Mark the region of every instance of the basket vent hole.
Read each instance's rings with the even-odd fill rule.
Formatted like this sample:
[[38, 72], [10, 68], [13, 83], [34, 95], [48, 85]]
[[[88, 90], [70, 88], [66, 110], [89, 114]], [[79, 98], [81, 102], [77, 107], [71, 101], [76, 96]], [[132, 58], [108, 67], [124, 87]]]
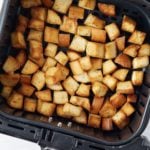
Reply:
[[30, 130], [31, 133], [35, 133], [35, 131], [34, 130]]
[[1, 124], [2, 124], [1, 120], [0, 123]]
[[22, 128], [22, 127], [10, 124], [8, 124], [9, 127], [21, 130], [24, 130], [24, 128]]
[[91, 145], [89, 145], [89, 148], [92, 150], [105, 150], [105, 149], [95, 146]]

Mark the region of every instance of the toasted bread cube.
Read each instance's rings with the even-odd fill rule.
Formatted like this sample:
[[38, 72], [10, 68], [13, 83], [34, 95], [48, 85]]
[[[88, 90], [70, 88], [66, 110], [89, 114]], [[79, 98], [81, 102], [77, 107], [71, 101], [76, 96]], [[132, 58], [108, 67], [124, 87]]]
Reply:
[[132, 77], [131, 81], [132, 79], [132, 84], [136, 86], [138, 86], [142, 85], [144, 76], [144, 72], [142, 71], [133, 71], [132, 73]]
[[14, 91], [13, 92], [10, 96], [7, 101], [8, 105], [12, 107], [13, 108], [18, 109], [22, 109], [23, 105], [23, 95], [20, 94]]
[[102, 126], [102, 130], [107, 131], [112, 131], [113, 129], [113, 123], [112, 118], [102, 118], [102, 122], [101, 120], [102, 124], [101, 122]]
[[125, 94], [133, 94], [134, 92], [134, 88], [131, 82], [132, 81], [126, 81], [122, 82], [118, 82], [117, 84], [117, 88], [116, 90], [118, 93]]
[[45, 83], [45, 74], [41, 71], [39, 71], [35, 73], [32, 77], [31, 84], [35, 86], [37, 90], [40, 90], [44, 87]]
[[43, 31], [44, 29], [44, 21], [43, 21], [36, 19], [33, 18], [29, 21], [28, 28], [33, 29], [40, 31]]
[[6, 99], [8, 99], [8, 98], [10, 95], [13, 89], [12, 87], [8, 86], [3, 86], [2, 90], [1, 91], [0, 95]]
[[119, 38], [120, 33], [119, 29], [117, 25], [118, 24], [112, 23], [110, 24], [105, 26], [105, 29], [108, 35], [110, 40], [112, 41], [115, 40], [118, 36]]
[[52, 7], [54, 2], [52, 1], [54, 0], [42, 0], [43, 5], [48, 8], [51, 8]]
[[69, 13], [68, 14], [69, 18], [79, 19], [83, 19], [84, 17], [84, 9], [76, 6], [71, 6], [69, 9]]
[[125, 104], [127, 100], [125, 96], [124, 95], [119, 93], [117, 93], [113, 94], [110, 98], [110, 101], [113, 106], [118, 109], [119, 108]]
[[68, 56], [64, 53], [61, 51], [55, 56], [55, 58], [60, 64], [65, 65], [66, 65], [66, 64], [68, 61]]
[[58, 46], [54, 44], [50, 43], [48, 43], [45, 49], [44, 54], [46, 56], [54, 58], [57, 52]]
[[70, 104], [71, 103], [75, 105], [81, 106], [82, 107], [88, 111], [90, 111], [90, 100], [87, 98], [76, 96], [71, 96], [70, 100]]
[[91, 57], [92, 69], [94, 70], [103, 68], [102, 67], [102, 59], [92, 58]]
[[51, 91], [48, 89], [44, 90], [35, 92], [36, 97], [41, 100], [46, 101], [52, 101]]
[[22, 33], [24, 33], [26, 30], [25, 26], [24, 26], [20, 24], [19, 23], [16, 27], [16, 30], [15, 31]]
[[87, 26], [79, 25], [77, 29], [77, 34], [81, 36], [85, 36], [90, 37], [91, 35], [91, 27]]
[[59, 91], [63, 90], [63, 88], [60, 82], [57, 83], [52, 85], [48, 85], [50, 86], [47, 85], [47, 86], [48, 88], [55, 91]]
[[58, 83], [59, 81], [56, 80], [55, 77], [50, 76], [46, 76], [45, 83], [46, 81], [46, 85], [49, 89], [49, 87]]
[[79, 1], [78, 5], [83, 8], [86, 9], [90, 10], [94, 10], [94, 9], [96, 5], [96, 0], [79, 0]]
[[30, 97], [33, 93], [35, 90], [36, 89], [32, 86], [31, 85], [22, 83], [18, 90], [18, 92], [25, 96], [26, 96]]
[[21, 74], [20, 77], [20, 83], [30, 84], [31, 82], [31, 76], [29, 75], [25, 75]]
[[78, 23], [76, 19], [70, 18], [66, 16], [63, 17], [63, 22], [60, 26], [60, 30], [66, 32], [73, 33], [71, 34], [76, 34], [77, 30]]
[[63, 82], [63, 86], [68, 93], [70, 95], [74, 95], [79, 86], [79, 84], [70, 76]]
[[133, 94], [129, 94], [128, 96], [127, 94], [127, 102], [130, 103], [136, 103], [137, 101], [137, 95]]
[[125, 36], [120, 37], [116, 38], [115, 42], [116, 42], [117, 49], [121, 51], [125, 49]]
[[94, 114], [98, 114], [100, 110], [102, 107], [104, 101], [104, 97], [98, 97], [94, 96], [94, 97], [91, 107], [90, 113]]
[[5, 74], [0, 74], [0, 81], [2, 85], [7, 86], [12, 86], [10, 87], [16, 86], [20, 79], [20, 75], [18, 74], [9, 74], [11, 75]]
[[87, 45], [86, 50], [86, 54], [89, 56], [99, 58], [104, 58], [104, 44], [92, 42], [88, 42]]
[[63, 111], [63, 109], [64, 105], [57, 105], [56, 110], [57, 115], [64, 118], [71, 118], [70, 114], [65, 114]]
[[66, 14], [69, 8], [72, 3], [72, 0], [55, 0], [53, 7], [54, 10], [60, 13], [65, 14]]
[[134, 69], [143, 68], [148, 66], [149, 64], [149, 57], [148, 56], [144, 56], [142, 57], [138, 57], [134, 58], [132, 62], [133, 68]]
[[23, 74], [29, 75], [35, 73], [39, 68], [39, 66], [31, 61], [29, 60], [27, 60], [21, 72]]
[[79, 114], [81, 115], [77, 117], [73, 117], [73, 121], [77, 122], [78, 123], [86, 125], [87, 123], [87, 116], [85, 112], [85, 111], [82, 110], [81, 114]]
[[106, 41], [106, 31], [104, 30], [99, 29], [95, 28], [92, 28], [91, 31], [92, 31], [91, 36], [91, 40], [97, 42], [105, 43]]
[[116, 64], [111, 60], [108, 60], [103, 63], [103, 68], [102, 66], [103, 70], [103, 74], [105, 74], [103, 75], [110, 74], [116, 70], [117, 68]]
[[41, 3], [42, 5], [41, 0], [33, 0], [35, 1], [27, 0], [21, 0], [21, 6], [24, 8], [29, 8], [41, 5]]
[[131, 68], [132, 64], [131, 60], [129, 56], [125, 54], [119, 54], [115, 59], [115, 63], [116, 63], [123, 67], [127, 68]]
[[103, 82], [106, 86], [107, 84], [107, 88], [108, 86], [113, 92], [115, 90], [117, 82], [117, 79], [116, 79], [110, 75], [106, 75], [103, 79]]
[[66, 47], [68, 47], [70, 44], [70, 34], [59, 34], [59, 46]]
[[83, 56], [85, 57], [81, 57], [79, 60], [80, 64], [82, 68], [82, 69], [86, 71], [91, 69], [92, 67], [91, 61], [89, 56]]
[[45, 8], [43, 7], [34, 7], [32, 8], [31, 9], [31, 17], [35, 19], [38, 19], [44, 21], [46, 20], [46, 14], [47, 16], [46, 12], [47, 13]]
[[[55, 28], [46, 26], [45, 28], [44, 35], [44, 41], [47, 42], [54, 43], [58, 44], [59, 36], [59, 30]], [[50, 36], [51, 35], [53, 36]]]
[[123, 111], [128, 117], [133, 114], [135, 110], [133, 106], [129, 103], [125, 103], [121, 109], [121, 111]]
[[104, 96], [107, 94], [108, 88], [108, 87], [100, 82], [94, 82], [92, 85], [92, 90], [95, 96], [99, 97]]
[[90, 85], [82, 84], [84, 83], [80, 84], [80, 85], [77, 91], [76, 90], [76, 94], [80, 96], [87, 97], [90, 95], [90, 90], [91, 86]]
[[82, 72], [84, 73], [76, 75], [73, 76], [75, 80], [81, 83], [89, 83], [90, 81], [90, 79], [87, 73], [86, 72]]
[[95, 128], [100, 128], [101, 121], [101, 117], [98, 115], [93, 114], [89, 114], [88, 121], [88, 126]]
[[27, 28], [29, 19], [26, 17], [20, 14], [18, 17], [18, 24], [24, 26], [26, 28]]
[[138, 52], [138, 56], [150, 56], [150, 44], [144, 44], [142, 45], [141, 46], [141, 47]]
[[76, 106], [69, 103], [66, 103], [63, 108], [63, 111], [65, 115], [69, 115], [75, 117], [76, 117], [80, 116], [83, 109], [79, 106]]
[[17, 54], [16, 59], [21, 67], [22, 66], [25, 64], [26, 60], [26, 52], [23, 50], [19, 50], [21, 51]]
[[99, 18], [98, 17], [91, 14], [89, 14], [85, 20], [84, 23], [85, 25], [100, 29], [103, 29], [105, 25], [105, 21]]
[[69, 48], [78, 52], [84, 52], [86, 48], [87, 44], [87, 40], [82, 37], [81, 37], [77, 35], [75, 35], [69, 47]]
[[98, 8], [100, 12], [107, 16], [115, 16], [116, 14], [116, 9], [115, 5], [103, 3], [98, 3]]
[[80, 60], [76, 60], [74, 61], [73, 61], [69, 63], [70, 65], [71, 70], [74, 75], [78, 75], [83, 73], [83, 69], [82, 69], [80, 64], [79, 61]]
[[101, 117], [107, 118], [112, 117], [116, 114], [116, 108], [109, 102], [111, 101], [106, 100], [106, 101], [102, 107], [99, 113], [100, 113]]
[[26, 97], [24, 100], [24, 110], [28, 112], [35, 112], [36, 111], [37, 101], [35, 99], [29, 98]]
[[46, 22], [50, 24], [52, 24], [61, 25], [62, 23], [62, 21], [60, 17], [56, 12], [52, 10], [48, 10], [47, 18]]
[[58, 63], [57, 64], [58, 69], [60, 69], [62, 74], [61, 77], [62, 81], [63, 79], [64, 81], [69, 74], [69, 69], [66, 67]]
[[43, 32], [42, 31], [30, 30], [30, 31], [27, 38], [28, 41], [33, 40], [40, 42], [42, 42], [43, 34]]
[[49, 67], [53, 67], [56, 66], [56, 62], [57, 64], [56, 60], [50, 57], [48, 57], [45, 62], [42, 68], [42, 71], [45, 72]]
[[129, 71], [128, 69], [119, 69], [115, 71], [112, 75], [112, 76], [121, 81], [125, 81], [126, 78]]
[[142, 45], [146, 37], [146, 33], [141, 31], [135, 30], [129, 38], [128, 41], [130, 43], [141, 45]]
[[45, 62], [45, 58], [43, 56], [41, 52], [41, 57], [38, 59], [36, 59], [32, 57], [29, 55], [29, 59], [40, 67], [42, 67], [43, 66]]
[[73, 61], [78, 59], [81, 58], [81, 55], [78, 53], [74, 51], [70, 50], [68, 50], [67, 53], [67, 55], [70, 61]]
[[112, 59], [116, 57], [117, 55], [117, 51], [116, 44], [113, 40], [113, 42], [106, 43], [105, 46], [105, 59]]
[[128, 119], [124, 112], [120, 111], [118, 111], [112, 118], [113, 121], [116, 126], [120, 129], [123, 129], [126, 125], [127, 127], [127, 125], [129, 122], [129, 117]]
[[103, 76], [101, 70], [90, 70], [88, 73], [88, 75], [90, 79], [91, 82], [100, 81], [104, 80], [103, 79]]
[[133, 33], [136, 27], [136, 22], [131, 18], [125, 15], [124, 15], [121, 28], [122, 30], [128, 32]]
[[68, 99], [68, 95], [66, 91], [54, 91], [53, 100], [54, 103], [57, 104], [64, 104], [68, 102], [69, 100]]
[[25, 49], [26, 47], [26, 43], [24, 37], [24, 35], [20, 32], [13, 32], [11, 35], [11, 41], [12, 47], [19, 49]]
[[12, 73], [19, 69], [20, 68], [20, 64], [19, 63], [14, 57], [10, 56], [8, 56], [4, 63], [2, 69], [3, 67], [3, 70], [7, 73]]

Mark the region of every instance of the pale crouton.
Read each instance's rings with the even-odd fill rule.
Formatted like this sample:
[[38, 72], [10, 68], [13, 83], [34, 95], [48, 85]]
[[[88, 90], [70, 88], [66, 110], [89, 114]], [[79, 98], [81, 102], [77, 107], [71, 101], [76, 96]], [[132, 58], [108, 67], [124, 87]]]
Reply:
[[13, 89], [12, 87], [8, 86], [3, 86], [3, 87], [0, 94], [3, 98], [8, 99], [8, 98], [10, 95]]
[[28, 28], [40, 31], [43, 31], [44, 29], [44, 21], [43, 21], [36, 19], [33, 18], [29, 21]]
[[43, 34], [43, 32], [42, 31], [30, 30], [30, 31], [27, 38], [28, 41], [33, 40], [40, 42], [42, 42]]
[[100, 70], [90, 70], [88, 73], [88, 75], [90, 79], [91, 82], [100, 81], [104, 80], [103, 79], [102, 71]]
[[16, 59], [21, 67], [22, 66], [24, 65], [26, 61], [26, 56], [27, 58], [26, 53], [24, 50], [20, 50], [20, 52], [16, 55]]
[[78, 53], [74, 51], [70, 50], [68, 50], [67, 53], [69, 60], [72, 61], [76, 60], [82, 57], [81, 56], [79, 53]]
[[121, 111], [123, 111], [128, 117], [133, 114], [135, 110], [133, 106], [129, 103], [125, 103], [121, 109]]
[[127, 94], [127, 102], [130, 103], [136, 103], [137, 101], [137, 95], [133, 94], [129, 94], [128, 96]]
[[131, 80], [133, 85], [138, 86], [142, 85], [144, 76], [144, 72], [142, 71], [133, 71], [132, 74]]
[[68, 47], [70, 44], [70, 34], [59, 34], [59, 46], [66, 47]]
[[80, 85], [77, 91], [76, 90], [76, 94], [80, 96], [87, 97], [90, 95], [90, 90], [91, 86], [90, 85], [82, 84], [84, 83], [80, 84]]
[[24, 100], [24, 110], [28, 112], [35, 112], [36, 111], [37, 101], [35, 99], [29, 98], [26, 97]]
[[110, 131], [113, 130], [113, 125], [112, 118], [102, 118], [102, 122], [101, 120], [102, 124], [101, 122], [102, 126], [102, 130], [106, 131]]
[[94, 10], [94, 9], [96, 5], [96, 0], [79, 0], [79, 1], [78, 5], [83, 8], [86, 9], [90, 10]]
[[95, 128], [100, 128], [101, 121], [101, 117], [98, 115], [93, 114], [89, 114], [88, 121], [88, 126]]
[[53, 5], [54, 1], [52, 0], [42, 0], [43, 5], [48, 8], [51, 8]]
[[41, 0], [33, 0], [35, 1], [27, 0], [21, 0], [21, 6], [24, 8], [29, 8], [41, 5], [41, 3], [42, 5]]
[[83, 19], [84, 17], [84, 9], [76, 6], [71, 6], [69, 9], [69, 13], [68, 14], [69, 18], [79, 19]]
[[125, 49], [125, 38], [127, 37], [124, 36], [116, 38], [115, 42], [116, 40], [116, 43], [117, 49], [121, 51]]
[[64, 104], [68, 102], [69, 101], [67, 92], [65, 91], [54, 91], [53, 100], [54, 103], [57, 104]]
[[20, 77], [20, 81], [18, 82], [22, 83], [29, 84], [31, 83], [31, 76], [29, 75], [25, 75], [21, 74]]
[[138, 56], [150, 56], [150, 44], [144, 44], [142, 45], [141, 46], [141, 47], [138, 52]]
[[63, 90], [63, 88], [60, 82], [57, 83], [52, 85], [48, 85], [50, 86], [47, 85], [47, 86], [48, 88], [55, 91], [59, 91]]
[[128, 74], [129, 70], [127, 69], [119, 69], [115, 71], [112, 75], [112, 76], [121, 81], [125, 81], [126, 78]]
[[85, 57], [81, 57], [79, 60], [80, 64], [82, 68], [82, 69], [86, 71], [91, 69], [92, 67], [91, 61], [89, 56], [83, 56]]
[[35, 92], [35, 96], [39, 99], [45, 101], [52, 101], [51, 91], [49, 89], [45, 89], [47, 90], [37, 91]]
[[77, 29], [77, 34], [81, 36], [85, 36], [90, 37], [91, 35], [91, 27], [87, 26], [79, 25]]
[[94, 70], [103, 68], [102, 67], [102, 59], [92, 58], [91, 57], [92, 69]]
[[90, 81], [90, 79], [87, 73], [85, 72], [81, 73], [83, 74], [78, 74], [73, 76], [75, 80], [81, 83], [89, 83]]
[[57, 115], [64, 118], [71, 118], [70, 114], [65, 114], [63, 111], [63, 109], [64, 105], [57, 105], [56, 110]]

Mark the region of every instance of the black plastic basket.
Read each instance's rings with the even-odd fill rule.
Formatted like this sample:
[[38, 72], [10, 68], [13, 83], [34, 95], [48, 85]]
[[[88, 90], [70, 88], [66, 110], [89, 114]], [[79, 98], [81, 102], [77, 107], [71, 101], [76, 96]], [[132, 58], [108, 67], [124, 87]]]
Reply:
[[[22, 111], [15, 110], [7, 106], [2, 98], [0, 100], [0, 131], [5, 133], [11, 135], [22, 138], [32, 141], [37, 142], [41, 145], [55, 147], [59, 149], [69, 150], [70, 149], [82, 149], [86, 150], [91, 149], [99, 149], [103, 150], [116, 147], [126, 145], [131, 142], [137, 139], [137, 142], [139, 137], [146, 127], [150, 116], [150, 67], [148, 67], [145, 72], [144, 83], [139, 90], [139, 97], [138, 102], [136, 107], [136, 111], [128, 127], [127, 127], [121, 131], [103, 132], [99, 129], [95, 129], [91, 128], [57, 117], [53, 117], [47, 118], [37, 114], [33, 114]], [[150, 33], [150, 2], [142, 0], [97, 0], [97, 2], [102, 2], [115, 4], [117, 8], [117, 17], [107, 17], [103, 15], [98, 11], [95, 10], [93, 13], [101, 18], [103, 18], [109, 23], [113, 21], [120, 25], [122, 17], [125, 14], [134, 18], [137, 22], [138, 28], [146, 33]], [[10, 34], [15, 26], [17, 15], [20, 13], [19, 0], [5, 0], [0, 16], [0, 64], [2, 64], [4, 60], [9, 53], [10, 48]], [[146, 41], [150, 43], [150, 34], [146, 34], [148, 35]], [[87, 11], [88, 14], [92, 11]]]

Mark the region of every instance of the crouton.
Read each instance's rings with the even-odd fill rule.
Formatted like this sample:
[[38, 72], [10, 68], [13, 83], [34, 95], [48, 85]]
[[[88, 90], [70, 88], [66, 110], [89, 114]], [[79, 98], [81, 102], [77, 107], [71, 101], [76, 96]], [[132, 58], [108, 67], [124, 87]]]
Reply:
[[119, 93], [117, 93], [113, 94], [110, 98], [110, 101], [113, 106], [118, 109], [119, 108], [125, 104], [127, 100], [125, 96], [124, 95]]
[[77, 34], [81, 36], [85, 36], [90, 37], [91, 35], [91, 27], [82, 25], [79, 25], [77, 29]]
[[11, 41], [12, 47], [19, 49], [25, 49], [26, 47], [26, 43], [24, 37], [24, 35], [20, 32], [16, 32], [18, 31], [11, 33]]
[[112, 23], [110, 24], [105, 26], [105, 29], [108, 35], [110, 40], [112, 41], [116, 39], [116, 38], [120, 36], [120, 32], [118, 27], [116, 23]]
[[102, 118], [101, 123], [102, 121], [101, 125], [102, 123], [102, 130], [107, 131], [112, 131], [113, 129], [113, 123], [112, 118]]
[[36, 59], [32, 57], [29, 55], [28, 59], [29, 57], [29, 59], [40, 67], [42, 67], [43, 66], [45, 62], [45, 58], [43, 56], [41, 52], [41, 57], [38, 59]]
[[71, 96], [70, 100], [70, 104], [71, 103], [75, 105], [80, 106], [87, 110], [88, 111], [90, 111], [90, 100], [87, 98], [76, 96]]
[[85, 20], [84, 23], [85, 25], [100, 29], [103, 29], [105, 25], [105, 21], [96, 16], [95, 16], [91, 14], [89, 14]]
[[135, 110], [133, 106], [129, 103], [126, 103], [122, 106], [121, 111], [123, 111], [129, 118], [130, 115], [134, 113]]
[[124, 15], [121, 28], [122, 30], [128, 32], [133, 33], [136, 27], [136, 23], [133, 19], [128, 16]]
[[42, 71], [45, 72], [49, 67], [53, 67], [56, 66], [56, 62], [57, 64], [56, 60], [50, 57], [48, 57], [45, 62], [42, 68]]
[[117, 68], [116, 64], [111, 60], [108, 60], [104, 62], [102, 67], [103, 69], [103, 74], [105, 75], [110, 74], [116, 70]]
[[84, 17], [84, 9], [76, 6], [71, 6], [69, 9], [69, 13], [68, 14], [69, 18], [79, 19], [83, 19]]
[[59, 25], [63, 24], [62, 23], [62, 21], [60, 17], [56, 12], [52, 10], [48, 10], [47, 18], [46, 22], [50, 24]]
[[44, 51], [44, 55], [50, 57], [54, 58], [57, 52], [58, 46], [54, 44], [50, 43], [48, 43]]
[[16, 59], [21, 67], [22, 66], [25, 64], [26, 60], [26, 52], [24, 50], [20, 50], [20, 52], [16, 55]]
[[100, 128], [101, 121], [101, 117], [98, 115], [93, 114], [89, 114], [88, 121], [88, 126], [95, 128]]
[[92, 30], [91, 35], [91, 40], [97, 42], [105, 43], [106, 41], [106, 31], [104, 30], [99, 29], [95, 28], [91, 28], [91, 32]]
[[66, 32], [73, 33], [71, 34], [76, 34], [77, 30], [78, 23], [76, 19], [73, 19], [66, 16], [63, 17], [63, 22], [60, 26], [60, 30]]
[[133, 94], [134, 92], [134, 88], [131, 82], [132, 81], [125, 81], [123, 82], [119, 82], [118, 81], [116, 90], [118, 93], [125, 94]]
[[100, 82], [94, 82], [92, 85], [92, 90], [95, 96], [99, 97], [104, 96], [107, 94], [108, 88], [108, 87]]
[[76, 35], [75, 35], [69, 47], [69, 48], [78, 52], [84, 52], [86, 48], [87, 44], [87, 40], [80, 36]]
[[35, 112], [36, 111], [37, 101], [35, 99], [29, 98], [26, 97], [24, 100], [24, 110], [28, 112]]
[[59, 91], [63, 90], [63, 88], [60, 82], [57, 83], [52, 85], [47, 85], [48, 88], [55, 91]]
[[148, 56], [145, 56], [141, 57], [137, 57], [133, 59], [132, 63], [133, 69], [143, 68], [148, 66], [149, 64], [149, 57]]
[[70, 50], [68, 50], [67, 53], [67, 55], [70, 61], [74, 61], [82, 57], [81, 56], [79, 53], [78, 53], [74, 51]]
[[42, 0], [43, 5], [48, 8], [51, 8], [52, 7], [54, 2], [52, 1], [54, 0]]
[[29, 75], [25, 75], [21, 74], [20, 77], [20, 83], [30, 84], [31, 82], [31, 76]]
[[54, 103], [57, 104], [64, 104], [68, 102], [69, 100], [68, 99], [68, 95], [66, 91], [54, 91], [53, 100]]
[[83, 8], [86, 9], [90, 10], [94, 10], [94, 9], [96, 5], [96, 0], [79, 0], [78, 5]]
[[135, 30], [129, 38], [128, 41], [130, 43], [141, 45], [142, 45], [146, 37], [146, 33], [141, 31]]
[[35, 86], [37, 90], [40, 90], [44, 87], [45, 83], [45, 74], [41, 71], [39, 71], [35, 73], [32, 77], [31, 84]]
[[40, 31], [43, 31], [44, 29], [44, 21], [43, 21], [36, 19], [33, 18], [29, 21], [28, 28]]
[[104, 44], [92, 42], [88, 42], [87, 45], [86, 50], [86, 54], [89, 56], [99, 58], [104, 58], [104, 50], [105, 52], [104, 48]]
[[63, 79], [64, 81], [69, 74], [69, 69], [66, 67], [58, 63], [57, 64], [58, 69], [60, 69], [62, 74], [61, 77], [62, 81]]
[[94, 70], [103, 68], [102, 67], [102, 59], [92, 58], [91, 57], [92, 69]]
[[70, 114], [65, 114], [63, 111], [63, 109], [64, 105], [57, 105], [56, 110], [57, 115], [64, 118], [71, 118]]
[[16, 26], [16, 30], [15, 31], [22, 33], [24, 33], [26, 30], [25, 26], [19, 24]]
[[29, 60], [27, 60], [21, 72], [23, 74], [29, 75], [35, 73], [39, 68], [39, 66], [31, 61]]
[[112, 59], [116, 57], [117, 55], [117, 51], [116, 44], [113, 40], [113, 42], [106, 43], [105, 46], [105, 59]]
[[92, 86], [84, 84], [83, 83], [81, 84], [80, 85], [77, 91], [76, 92], [77, 95], [79, 96], [88, 97], [90, 94], [90, 87]]
[[30, 30], [30, 31], [27, 38], [28, 41], [33, 40], [40, 42], [42, 42], [43, 34], [43, 32], [34, 30]]
[[141, 45], [141, 47], [138, 52], [138, 56], [140, 57], [141, 56], [150, 56], [150, 44], [146, 44], [148, 43]]
[[63, 111], [65, 115], [69, 115], [75, 117], [76, 117], [80, 116], [83, 109], [79, 106], [76, 106], [69, 103], [66, 103], [63, 108]]
[[92, 67], [91, 61], [89, 56], [83, 56], [85, 57], [81, 57], [79, 60], [80, 64], [82, 68], [82, 69], [86, 71], [91, 69]]
[[[44, 35], [44, 41], [47, 42], [54, 43], [58, 44], [59, 38], [59, 30], [55, 28], [46, 26], [45, 28]], [[53, 36], [50, 36], [51, 35]]]
[[63, 86], [68, 93], [70, 95], [74, 95], [79, 86], [79, 84], [70, 76], [62, 83], [63, 85]]
[[98, 8], [100, 12], [107, 16], [115, 16], [116, 14], [116, 6], [111, 4], [102, 3], [98, 3]]
[[102, 107], [104, 101], [104, 97], [98, 97], [94, 96], [94, 98], [92, 102], [90, 113], [94, 114], [98, 114], [100, 110]]
[[121, 66], [125, 68], [131, 68], [132, 64], [131, 60], [129, 56], [125, 54], [119, 54], [115, 59], [115, 63], [116, 63]]
[[3, 98], [8, 99], [8, 98], [10, 95], [13, 89], [12, 87], [8, 86], [3, 86], [3, 87], [0, 94]]
[[45, 101], [52, 101], [51, 91], [49, 89], [45, 89], [47, 90], [37, 91], [35, 92], [35, 96], [39, 99]]
[[133, 85], [138, 86], [142, 85], [144, 76], [144, 72], [142, 71], [133, 71], [132, 74], [131, 80]]
[[103, 79], [103, 76], [101, 70], [90, 70], [88, 73], [88, 75], [90, 79], [91, 82], [100, 81], [104, 80]]
[[126, 78], [129, 71], [128, 69], [119, 69], [115, 71], [112, 75], [112, 76], [121, 81], [125, 81]]
[[109, 102], [111, 101], [106, 100], [106, 101], [102, 107], [99, 113], [100, 113], [101, 117], [107, 118], [112, 117], [116, 114], [116, 108]]
[[70, 34], [59, 34], [59, 46], [66, 47], [68, 47], [70, 44]]
[[137, 101], [137, 95], [133, 94], [129, 94], [128, 96], [127, 94], [127, 102], [130, 103], [136, 103]]
[[41, 0], [33, 0], [35, 1], [27, 0], [21, 0], [21, 6], [24, 8], [29, 8], [41, 5], [41, 3], [42, 5]]
[[115, 42], [116, 42], [117, 49], [121, 51], [125, 49], [125, 36], [120, 37], [116, 38]]
[[85, 72], [81, 73], [83, 74], [78, 74], [73, 76], [76, 81], [82, 83], [89, 83], [90, 81], [90, 79], [87, 73]]
[[53, 7], [54, 10], [60, 13], [65, 14], [66, 14], [69, 8], [72, 3], [72, 0], [55, 0]]

